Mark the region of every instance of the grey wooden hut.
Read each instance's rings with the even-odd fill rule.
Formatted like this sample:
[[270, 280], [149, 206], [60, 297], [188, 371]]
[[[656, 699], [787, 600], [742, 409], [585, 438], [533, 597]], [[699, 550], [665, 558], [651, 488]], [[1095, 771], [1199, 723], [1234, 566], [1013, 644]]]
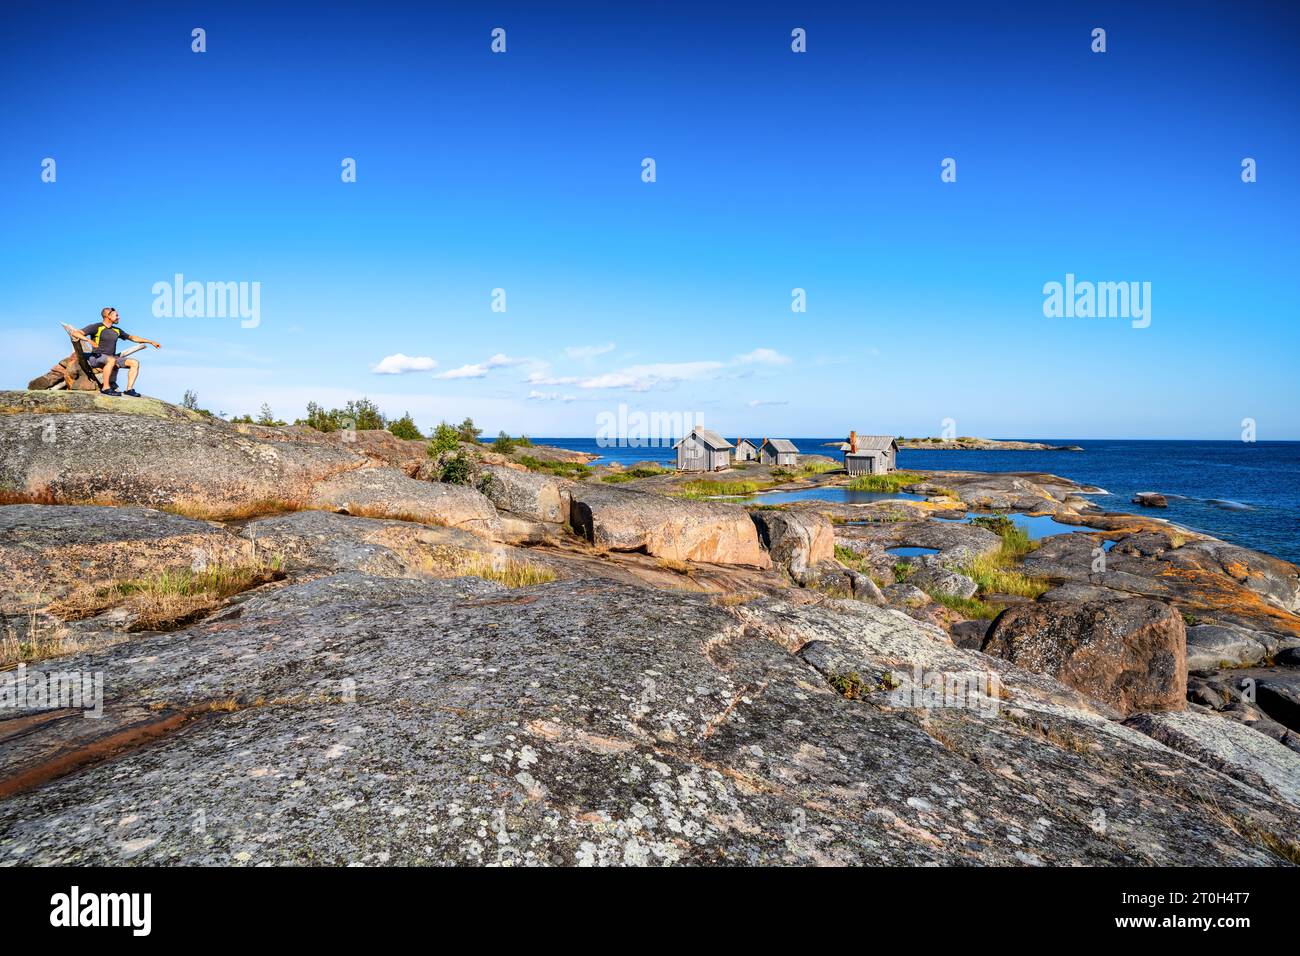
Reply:
[[791, 441], [784, 439], [765, 439], [760, 447], [760, 459], [763, 464], [778, 466], [796, 466], [799, 454], [798, 449]]
[[735, 445], [733, 457], [736, 462], [742, 462], [755, 461], [759, 460], [759, 445], [750, 439], [738, 439]]
[[730, 467], [733, 446], [716, 432], [701, 426], [697, 426], [674, 446], [677, 453], [677, 469], [689, 471], [715, 471]]
[[849, 475], [882, 474], [895, 470], [898, 447], [896, 439], [892, 436], [877, 436], [861, 435], [851, 431], [848, 441], [840, 445], [844, 455], [845, 470]]

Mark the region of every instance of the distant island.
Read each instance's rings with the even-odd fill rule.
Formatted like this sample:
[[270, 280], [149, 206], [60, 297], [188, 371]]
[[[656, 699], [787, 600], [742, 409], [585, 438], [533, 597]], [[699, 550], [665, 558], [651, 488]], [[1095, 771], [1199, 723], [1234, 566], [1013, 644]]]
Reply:
[[911, 449], [946, 450], [1053, 451], [1083, 451], [1082, 447], [1075, 445], [1052, 445], [1044, 443], [1013, 440], [1002, 440], [972, 437], [960, 437], [953, 439], [945, 439], [934, 437], [919, 437], [907, 438], [899, 437], [898, 442], [900, 448]]

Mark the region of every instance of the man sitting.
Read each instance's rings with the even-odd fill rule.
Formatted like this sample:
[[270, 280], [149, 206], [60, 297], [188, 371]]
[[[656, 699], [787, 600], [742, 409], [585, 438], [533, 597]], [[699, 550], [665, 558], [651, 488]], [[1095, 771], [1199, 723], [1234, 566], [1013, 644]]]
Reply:
[[[94, 350], [87, 355], [88, 364], [93, 368], [102, 368], [101, 394], [117, 397], [124, 394], [129, 397], [140, 397], [133, 387], [139, 370], [138, 362], [133, 358], [118, 359], [116, 346], [119, 338], [160, 348], [159, 342], [130, 335], [117, 327], [119, 316], [116, 309], [107, 307], [101, 310], [101, 322], [87, 325], [78, 332], [74, 330], [72, 334], [75, 339], [89, 343]], [[116, 375], [119, 363], [126, 366], [128, 374], [127, 389], [123, 394], [116, 389]]]

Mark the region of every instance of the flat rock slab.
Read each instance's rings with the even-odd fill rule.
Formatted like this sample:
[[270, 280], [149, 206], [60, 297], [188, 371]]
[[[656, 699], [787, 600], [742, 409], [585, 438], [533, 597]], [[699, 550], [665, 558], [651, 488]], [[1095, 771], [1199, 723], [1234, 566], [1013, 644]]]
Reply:
[[495, 507], [483, 494], [468, 486], [427, 481], [411, 478], [398, 469], [384, 467], [357, 469], [318, 484], [311, 491], [311, 501], [314, 506], [331, 508], [364, 517], [387, 518], [430, 523], [456, 528], [493, 540], [500, 538], [501, 528]]
[[305, 511], [258, 519], [243, 526], [239, 536], [255, 543], [259, 553], [281, 556], [288, 571], [325, 572], [356, 571], [373, 576], [394, 577], [446, 576], [444, 572], [458, 566], [467, 556], [478, 555], [502, 562], [514, 551], [462, 530], [394, 520], [373, 519], [320, 511]]
[[[256, 503], [302, 499], [314, 483], [364, 462], [361, 458], [341, 449], [320, 445], [263, 442], [237, 433], [227, 422], [149, 415], [138, 399], [101, 399], [118, 405], [115, 410], [71, 411], [55, 414], [0, 414], [0, 486], [69, 504], [92, 502], [160, 506], [192, 506], [214, 516]], [[67, 399], [87, 398], [75, 404], [94, 408], [95, 396], [67, 395]]]
[[758, 533], [746, 510], [736, 505], [671, 498], [652, 493], [576, 482], [569, 489], [571, 501], [570, 520], [571, 526], [598, 546], [618, 551], [641, 551], [657, 557], [768, 568], [772, 561], [760, 545]]
[[[58, 668], [106, 674], [104, 719], [21, 712], [22, 734], [0, 723], [0, 864], [886, 864], [1262, 864], [1279, 862], [1263, 841], [1243, 839], [1229, 823], [1240, 818], [1269, 833], [1294, 834], [1300, 817], [1283, 803], [1110, 720], [1075, 691], [999, 660], [954, 648], [941, 633], [892, 611], [849, 601], [806, 608], [768, 599], [726, 608], [702, 595], [660, 592], [591, 579], [510, 591], [479, 580], [415, 581], [348, 573], [257, 594], [226, 614], [186, 629], [60, 660]], [[926, 674], [1002, 680], [1002, 692], [932, 707], [913, 698]], [[832, 688], [859, 674], [855, 700]], [[893, 691], [877, 685], [886, 671], [901, 675]], [[103, 742], [121, 742], [110, 758]]]
[[1158, 741], [1255, 788], [1267, 792], [1293, 805], [1300, 805], [1300, 754], [1242, 723], [1196, 710], [1174, 713], [1168, 712], [1136, 715], [1127, 719], [1126, 724], [1148, 734]]
[[100, 585], [110, 581], [140, 578], [157, 572], [246, 562], [253, 555], [251, 545], [212, 523], [140, 507], [59, 506], [55, 505], [0, 505], [0, 563], [5, 573], [0, 582], [0, 600], [21, 604], [54, 600], [76, 587]]

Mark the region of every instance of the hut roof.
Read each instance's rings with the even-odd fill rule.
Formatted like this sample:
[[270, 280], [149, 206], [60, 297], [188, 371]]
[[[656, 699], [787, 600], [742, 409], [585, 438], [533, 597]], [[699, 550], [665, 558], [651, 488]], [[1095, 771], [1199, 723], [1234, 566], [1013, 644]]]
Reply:
[[713, 450], [719, 450], [728, 449], [733, 447], [729, 442], [715, 431], [697, 425], [689, 435], [678, 441], [673, 447], [678, 447], [689, 437], [694, 436]]
[[[858, 434], [857, 439], [857, 454], [864, 454], [875, 451], [884, 451], [896, 444], [896, 439], [892, 436], [875, 436]], [[847, 453], [856, 454], [851, 450], [849, 442], [843, 442], [839, 448]]]
[[771, 446], [773, 450], [779, 453], [798, 453], [798, 449], [790, 440], [784, 439], [766, 439], [764, 443]]

